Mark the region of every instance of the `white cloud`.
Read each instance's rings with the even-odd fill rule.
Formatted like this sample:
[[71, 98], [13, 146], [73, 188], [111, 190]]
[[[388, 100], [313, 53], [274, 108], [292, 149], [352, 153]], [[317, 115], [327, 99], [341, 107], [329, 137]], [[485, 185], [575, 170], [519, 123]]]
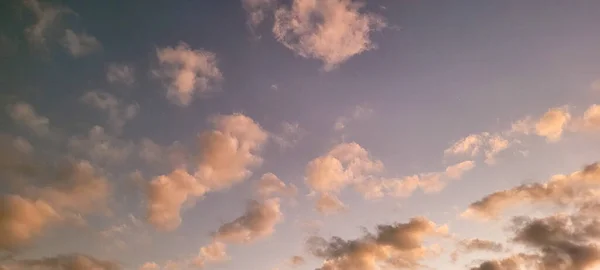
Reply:
[[376, 48], [370, 38], [371, 32], [380, 30], [386, 25], [383, 18], [377, 15], [361, 11], [364, 4], [360, 2], [344, 0], [294, 0], [291, 7], [279, 7], [275, 13], [275, 24], [273, 28], [273, 32], [277, 40], [300, 56], [307, 58], [312, 58], [320, 60], [324, 63], [324, 70], [330, 70], [354, 56]]
[[27, 127], [33, 131], [39, 136], [46, 136], [50, 134], [50, 122], [48, 118], [43, 116], [38, 115], [35, 110], [30, 104], [20, 102], [8, 106], [7, 108], [10, 116], [13, 120], [19, 124]]
[[87, 55], [102, 49], [102, 45], [100, 43], [96, 38], [85, 33], [78, 34], [69, 29], [65, 30], [65, 35], [62, 41], [62, 45], [69, 51], [71, 55], [75, 57], [79, 57]]
[[108, 115], [108, 123], [113, 130], [117, 132], [120, 132], [126, 123], [135, 117], [138, 113], [140, 109], [139, 105], [137, 103], [129, 104], [125, 104], [114, 96], [106, 92], [91, 91], [86, 93], [81, 97], [81, 101], [94, 107], [97, 109], [105, 111]]
[[107, 70], [106, 78], [109, 83], [118, 83], [130, 86], [135, 83], [135, 71], [134, 67], [130, 65], [124, 64], [110, 63]]
[[468, 171], [469, 171], [475, 167], [475, 162], [471, 161], [464, 161], [447, 167], [446, 170], [446, 176], [451, 179], [457, 179], [461, 178], [464, 173]]
[[193, 261], [193, 265], [200, 268], [205, 267], [209, 263], [221, 262], [229, 259], [226, 250], [226, 246], [223, 242], [213, 241], [209, 245], [201, 247], [198, 255]]
[[487, 132], [483, 132], [478, 134], [471, 134], [459, 140], [443, 152], [446, 155], [463, 156], [475, 157], [481, 153], [483, 153], [486, 164], [494, 164], [496, 155], [505, 150], [511, 145], [510, 141], [501, 135], [497, 134], [491, 134]]
[[154, 73], [163, 79], [168, 88], [167, 93], [167, 98], [173, 102], [181, 106], [188, 106], [192, 101], [194, 95], [204, 94], [209, 91], [224, 78], [217, 66], [217, 58], [214, 53], [204, 50], [193, 50], [186, 44], [182, 42], [175, 47], [168, 47], [157, 50], [157, 57], [161, 68]]

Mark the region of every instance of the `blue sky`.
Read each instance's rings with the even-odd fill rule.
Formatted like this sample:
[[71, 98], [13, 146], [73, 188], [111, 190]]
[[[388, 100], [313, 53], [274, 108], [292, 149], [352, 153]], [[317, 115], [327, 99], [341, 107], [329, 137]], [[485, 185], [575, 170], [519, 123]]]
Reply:
[[[0, 265], [8, 269], [97, 269], [366, 269], [509, 269], [509, 263], [540, 270], [550, 258], [570, 258], [559, 263], [568, 269], [591, 270], [600, 262], [600, 255], [581, 262], [564, 250], [563, 242], [596, 252], [597, 236], [572, 233], [596, 222], [597, 212], [587, 215], [587, 206], [594, 205], [600, 170], [582, 168], [597, 161], [600, 122], [600, 37], [598, 33], [600, 1], [403, 1], [381, 0], [81, 1], [8, 0], [0, 4], [0, 117], [0, 179], [0, 256]], [[540, 223], [569, 231], [561, 243], [538, 241], [528, 235]], [[515, 216], [531, 216], [531, 220], [517, 223]], [[330, 237], [340, 237], [351, 242], [337, 242]]]

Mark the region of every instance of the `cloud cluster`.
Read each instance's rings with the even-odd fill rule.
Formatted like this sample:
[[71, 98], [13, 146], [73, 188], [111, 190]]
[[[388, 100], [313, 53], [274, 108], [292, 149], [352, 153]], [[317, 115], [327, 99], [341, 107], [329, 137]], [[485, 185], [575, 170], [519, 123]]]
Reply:
[[425, 246], [424, 241], [426, 237], [444, 236], [447, 232], [447, 226], [439, 226], [425, 218], [417, 217], [406, 223], [399, 223], [388, 225], [378, 225], [375, 233], [366, 235], [360, 238], [352, 240], [344, 240], [338, 237], [333, 237], [330, 241], [316, 236], [307, 239], [308, 250], [315, 256], [325, 260], [319, 270], [375, 270], [381, 267], [392, 269], [415, 269], [422, 265], [420, 261], [432, 254], [430, 247]]
[[60, 255], [53, 257], [47, 257], [42, 259], [30, 260], [22, 260], [3, 263], [0, 263], [0, 269], [13, 270], [89, 270], [119, 270], [123, 269], [119, 263], [112, 261], [98, 259], [87, 255], [79, 254], [67, 254], [65, 255]]
[[105, 111], [108, 115], [108, 124], [115, 132], [120, 132], [125, 124], [136, 116], [140, 110], [140, 106], [136, 103], [130, 104], [126, 104], [122, 101], [119, 100], [114, 96], [106, 92], [95, 91], [91, 91], [86, 93], [81, 97], [81, 101], [99, 110]]
[[0, 205], [0, 250], [13, 250], [27, 244], [34, 238], [42, 234], [49, 225], [62, 221], [72, 221], [81, 222], [81, 215], [93, 212], [106, 210], [105, 203], [110, 193], [111, 189], [107, 179], [100, 175], [88, 162], [82, 161], [76, 162], [70, 161], [55, 169], [51, 174], [51, 185], [40, 187], [29, 185], [27, 189], [29, 196], [25, 197], [20, 195], [6, 195], [1, 198]]
[[508, 208], [529, 203], [550, 203], [558, 205], [570, 204], [581, 200], [585, 200], [591, 196], [594, 196], [594, 189], [600, 187], [600, 166], [597, 162], [587, 166], [582, 170], [574, 172], [568, 175], [556, 175], [552, 177], [545, 183], [537, 183], [521, 185], [510, 189], [494, 192], [471, 204], [467, 210], [463, 213], [464, 216], [469, 217], [492, 218], [497, 216]]
[[166, 230], [174, 230], [181, 222], [180, 214], [182, 205], [190, 199], [204, 195], [208, 191], [225, 189], [245, 179], [251, 175], [250, 168], [259, 164], [263, 161], [257, 154], [267, 139], [268, 135], [253, 119], [241, 114], [219, 116], [212, 121], [216, 129], [200, 134], [199, 139], [201, 148], [195, 173], [193, 175], [182, 169], [178, 169], [167, 175], [158, 176], [151, 181], [148, 187], [148, 202], [149, 206], [148, 221], [158, 228]]
[[154, 71], [156, 75], [163, 79], [167, 87], [167, 98], [176, 104], [182, 106], [186, 106], [190, 104], [194, 96], [203, 94], [209, 91], [224, 78], [217, 66], [217, 59], [216, 54], [205, 50], [195, 50], [183, 42], [175, 47], [168, 47], [157, 50], [157, 56], [160, 66], [159, 70]]
[[387, 25], [383, 18], [375, 14], [362, 11], [364, 3], [348, 0], [323, 0], [319, 1], [309, 0], [294, 0], [291, 7], [279, 7], [276, 11], [273, 32], [278, 41], [301, 57], [318, 59], [323, 62], [325, 70], [330, 70], [354, 56], [375, 48], [370, 36], [371, 32], [380, 30]]

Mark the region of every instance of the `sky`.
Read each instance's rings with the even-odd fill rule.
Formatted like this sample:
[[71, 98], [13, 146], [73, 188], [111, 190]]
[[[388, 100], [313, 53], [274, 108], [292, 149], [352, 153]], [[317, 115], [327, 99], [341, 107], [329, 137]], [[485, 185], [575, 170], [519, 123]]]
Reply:
[[0, 2], [0, 270], [172, 270], [205, 269], [308, 270], [460, 269], [481, 270], [600, 270], [600, 105], [600, 1], [516, 0], [283, 0], [127, 1], [9, 0]]

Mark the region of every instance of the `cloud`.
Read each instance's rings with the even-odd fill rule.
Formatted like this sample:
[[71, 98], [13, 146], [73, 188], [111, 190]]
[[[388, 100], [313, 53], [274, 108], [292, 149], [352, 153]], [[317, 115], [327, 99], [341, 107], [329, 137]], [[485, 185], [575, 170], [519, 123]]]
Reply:
[[181, 224], [181, 218], [180, 214], [183, 204], [191, 197], [198, 197], [204, 195], [209, 189], [198, 182], [196, 178], [181, 169], [176, 169], [168, 175], [162, 175], [155, 178], [150, 182], [147, 190], [149, 203], [148, 210], [148, 221], [157, 228], [163, 230], [173, 230]]
[[21, 177], [29, 177], [36, 174], [40, 168], [39, 164], [35, 162], [32, 156], [33, 149], [29, 142], [22, 138], [3, 134], [0, 133], [0, 175], [7, 180], [7, 184], [11, 181], [16, 182], [21, 181]]
[[495, 156], [509, 147], [510, 143], [506, 138], [498, 134], [491, 134], [487, 132], [483, 132], [478, 134], [471, 134], [457, 141], [450, 147], [444, 151], [444, 155], [453, 155], [458, 156], [462, 155], [471, 157], [475, 157], [482, 153], [484, 154], [485, 160], [486, 163], [491, 164], [495, 163]]
[[106, 92], [90, 91], [83, 95], [80, 100], [84, 103], [90, 105], [95, 108], [104, 111], [108, 114], [108, 124], [115, 132], [120, 132], [126, 123], [132, 119], [138, 114], [140, 107], [137, 103], [129, 104], [125, 104], [114, 96]]
[[333, 129], [336, 131], [340, 131], [346, 128], [346, 127], [350, 122], [358, 120], [365, 119], [369, 117], [373, 114], [373, 109], [367, 106], [363, 105], [359, 105], [355, 106], [352, 112], [349, 116], [342, 116], [337, 118], [334, 124]]
[[316, 210], [323, 214], [330, 214], [339, 212], [347, 208], [346, 207], [339, 199], [338, 199], [336, 195], [328, 193], [323, 193], [319, 195], [319, 196], [316, 203]]
[[21, 246], [27, 243], [35, 237], [41, 235], [46, 226], [60, 218], [55, 209], [46, 202], [42, 200], [31, 200], [15, 195], [7, 195], [0, 199], [0, 250], [10, 250]]
[[591, 130], [596, 130], [600, 129], [600, 105], [594, 104], [593, 104], [584, 112], [583, 119], [583, 124], [584, 128]]
[[272, 134], [271, 136], [274, 141], [279, 145], [281, 149], [286, 149], [294, 147], [302, 138], [305, 134], [305, 130], [301, 128], [298, 123], [283, 122], [281, 126], [281, 131], [277, 134]]
[[271, 12], [275, 7], [277, 0], [242, 0], [243, 7], [247, 13], [248, 19], [247, 24], [253, 29], [259, 26], [263, 21], [267, 15], [266, 14], [267, 12]]
[[182, 42], [175, 47], [168, 47], [157, 50], [157, 57], [160, 65], [160, 69], [156, 70], [155, 74], [162, 78], [168, 88], [167, 93], [167, 98], [174, 103], [180, 106], [187, 106], [192, 102], [193, 96], [203, 94], [209, 91], [217, 84], [223, 80], [223, 76], [217, 65], [217, 59], [216, 54], [205, 50], [193, 50], [186, 44]]
[[126, 161], [134, 149], [134, 145], [130, 142], [123, 141], [106, 133], [103, 127], [95, 126], [89, 130], [87, 137], [83, 137], [75, 136], [69, 139], [68, 144], [69, 149], [74, 153], [80, 153], [94, 161], [98, 162], [115, 163]]
[[46, 39], [58, 19], [63, 15], [69, 13], [73, 13], [70, 9], [60, 6], [47, 3], [41, 3], [36, 0], [23, 0], [23, 4], [33, 12], [37, 20], [35, 24], [27, 28], [25, 31], [29, 41], [37, 45], [43, 45], [46, 43]]
[[197, 257], [193, 261], [193, 265], [200, 268], [204, 267], [206, 264], [211, 263], [220, 262], [228, 260], [229, 258], [226, 251], [226, 244], [216, 241], [214, 241], [208, 245], [200, 248], [200, 251]]
[[177, 169], [169, 175], [158, 176], [150, 182], [149, 193], [149, 221], [158, 228], [166, 230], [174, 230], [181, 222], [180, 212], [183, 203], [192, 198], [201, 196], [209, 191], [225, 189], [248, 178], [251, 174], [250, 168], [259, 165], [263, 160], [257, 154], [269, 136], [253, 119], [241, 114], [234, 114], [225, 116], [217, 116], [212, 119], [214, 130], [203, 132], [199, 137], [201, 151], [198, 158], [199, 162], [193, 175], [182, 169]]
[[69, 29], [65, 30], [65, 35], [62, 40], [62, 44], [69, 52], [73, 57], [80, 57], [102, 50], [102, 46], [98, 40], [93, 36], [83, 33], [78, 34]]
[[370, 36], [372, 31], [378, 31], [386, 26], [384, 19], [376, 14], [361, 11], [365, 5], [361, 2], [342, 0], [326, 0], [322, 1], [306, 0], [294, 0], [291, 7], [281, 7], [276, 10], [273, 31], [276, 39], [286, 47], [301, 57], [318, 59], [323, 62], [325, 70], [331, 70], [352, 57], [375, 48]]
[[68, 254], [64, 255], [60, 255], [53, 257], [49, 257], [38, 259], [22, 260], [0, 264], [0, 267], [5, 267], [9, 270], [88, 270], [119, 270], [123, 269], [118, 263], [111, 261], [98, 259], [90, 256], [79, 254]]
[[470, 239], [464, 239], [458, 242], [455, 251], [451, 255], [452, 261], [455, 263], [459, 255], [471, 253], [479, 251], [496, 252], [501, 252], [505, 249], [503, 244], [489, 240], [482, 239], [476, 238]]
[[109, 83], [116, 84], [122, 84], [128, 86], [132, 86], [135, 82], [135, 69], [133, 66], [125, 64], [113, 63], [109, 64], [107, 69], [106, 78]]
[[585, 199], [593, 195], [593, 189], [600, 187], [600, 165], [596, 163], [587, 166], [582, 170], [574, 172], [568, 175], [556, 175], [550, 178], [547, 182], [522, 185], [510, 189], [494, 192], [471, 204], [462, 215], [467, 217], [494, 218], [510, 207], [516, 206], [527, 203], [551, 203], [559, 205]]
[[290, 197], [294, 197], [297, 193], [297, 188], [294, 184], [287, 185], [274, 174], [272, 173], [265, 173], [258, 182], [256, 186], [256, 193], [262, 198], [266, 198], [272, 196], [276, 194]]
[[160, 270], [160, 266], [157, 263], [153, 262], [146, 262], [138, 269], [141, 270]]
[[48, 118], [37, 114], [34, 108], [29, 103], [18, 102], [7, 107], [8, 112], [13, 121], [30, 129], [37, 135], [42, 137], [50, 135], [50, 122]]
[[330, 241], [316, 236], [307, 239], [308, 250], [315, 256], [325, 260], [319, 270], [374, 270], [382, 268], [389, 269], [415, 269], [421, 265], [420, 261], [427, 257], [431, 250], [423, 244], [426, 237], [444, 235], [447, 229], [443, 226], [438, 226], [425, 218], [417, 217], [406, 223], [399, 223], [388, 225], [378, 225], [375, 234], [368, 234], [360, 238], [352, 240], [344, 240], [338, 237], [333, 237]]
[[464, 161], [447, 167], [446, 170], [446, 176], [451, 179], [457, 179], [461, 178], [464, 173], [471, 170], [475, 167], [475, 162], [473, 161]]
[[312, 160], [306, 167], [306, 182], [311, 189], [318, 192], [337, 192], [346, 186], [353, 183], [361, 182], [366, 174], [382, 171], [383, 167], [383, 163], [379, 160], [372, 160], [368, 152], [356, 142], [337, 144], [325, 155]]
[[293, 267], [295, 267], [303, 265], [306, 263], [305, 259], [301, 256], [299, 256], [295, 255], [297, 256], [292, 256], [289, 260], [289, 264]]
[[280, 200], [277, 198], [272, 198], [264, 201], [252, 201], [249, 203], [245, 213], [241, 216], [230, 222], [221, 225], [215, 234], [215, 239], [226, 242], [233, 243], [249, 243], [264, 237], [270, 235], [274, 232], [275, 226], [283, 220], [283, 215], [280, 210]]
[[535, 131], [538, 136], [546, 137], [547, 142], [555, 142], [560, 140], [564, 130], [571, 119], [570, 115], [566, 108], [563, 107], [561, 108], [556, 107], [549, 110], [539, 119], [535, 125]]

